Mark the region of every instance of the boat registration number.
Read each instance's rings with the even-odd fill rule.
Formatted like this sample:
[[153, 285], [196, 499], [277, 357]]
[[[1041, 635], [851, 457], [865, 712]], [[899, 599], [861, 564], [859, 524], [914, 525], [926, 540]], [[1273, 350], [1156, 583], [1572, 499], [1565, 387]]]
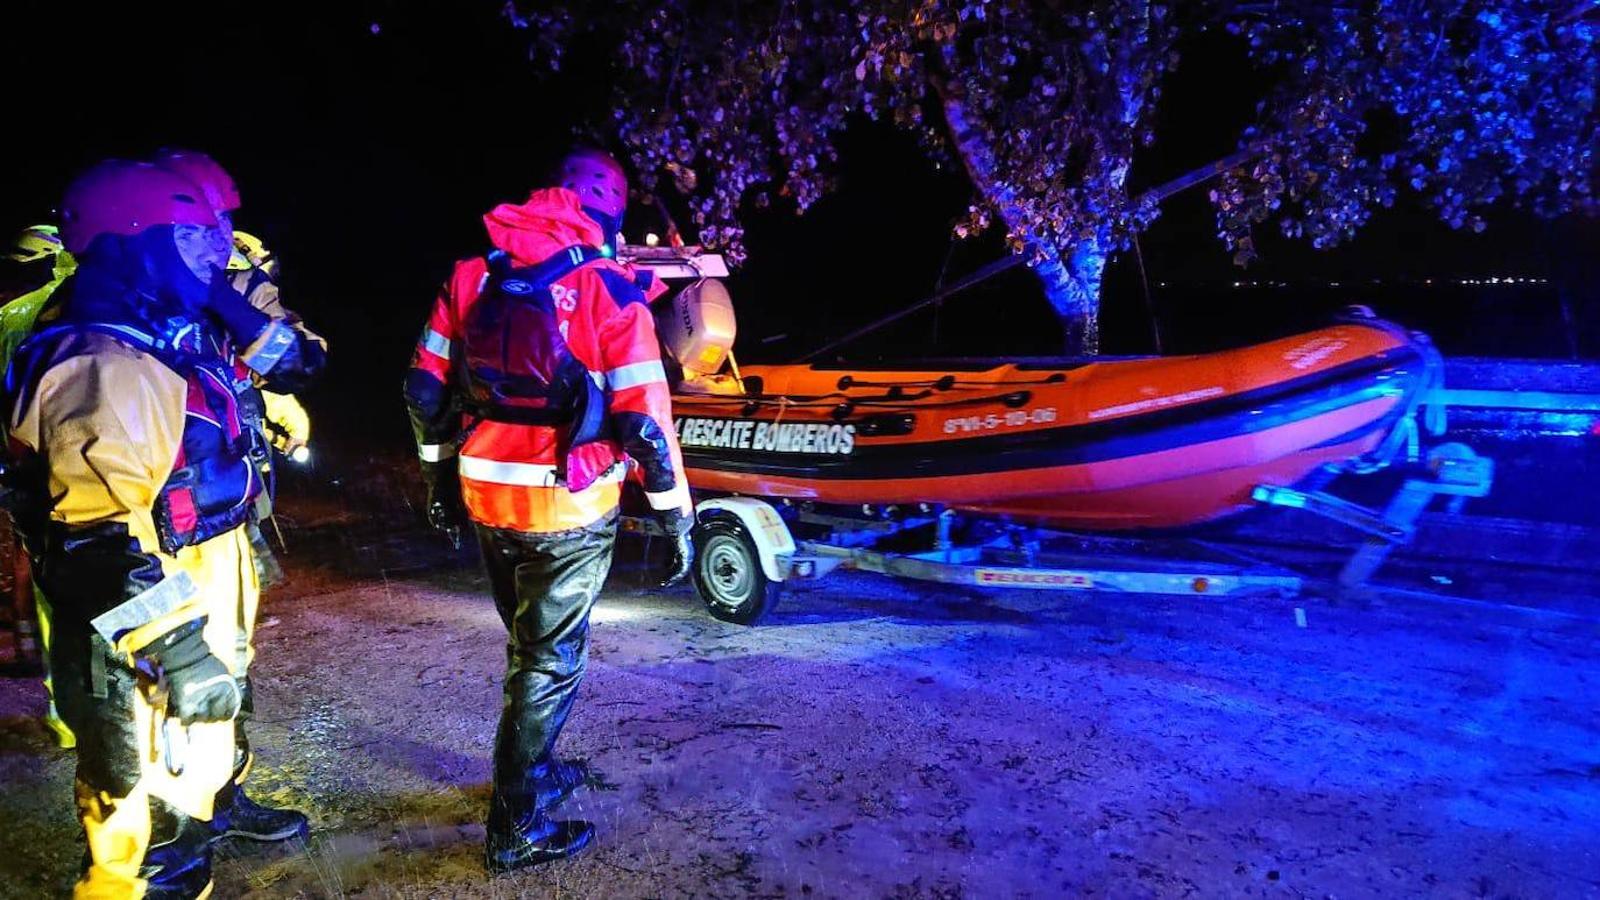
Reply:
[[1039, 407], [1026, 410], [1015, 410], [978, 416], [953, 417], [945, 420], [943, 425], [944, 434], [969, 433], [1052, 423], [1058, 420], [1057, 408], [1051, 407]]

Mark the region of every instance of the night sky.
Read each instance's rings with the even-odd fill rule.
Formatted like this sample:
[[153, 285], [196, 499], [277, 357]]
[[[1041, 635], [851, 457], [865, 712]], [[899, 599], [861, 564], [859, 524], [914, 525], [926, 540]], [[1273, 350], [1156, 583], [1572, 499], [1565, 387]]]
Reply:
[[[68, 176], [105, 155], [142, 155], [165, 143], [209, 151], [235, 174], [244, 196], [239, 226], [263, 236], [282, 259], [288, 301], [333, 340], [334, 366], [322, 400], [378, 394], [398, 409], [399, 378], [433, 293], [454, 259], [485, 249], [478, 217], [495, 202], [523, 197], [581, 119], [606, 113], [605, 68], [576, 59], [560, 84], [539, 83], [520, 34], [500, 20], [497, 0], [450, 3], [97, 4], [8, 2], [0, 58], [12, 103], [0, 170], [3, 231], [47, 218]], [[1332, 253], [1264, 238], [1263, 261], [1245, 272], [1230, 266], [1201, 189], [1175, 199], [1142, 244], [1153, 304], [1170, 353], [1238, 343], [1317, 324], [1344, 303], [1360, 301], [1435, 333], [1448, 351], [1565, 356], [1572, 347], [1560, 317], [1556, 286], [1565, 285], [1578, 314], [1579, 351], [1597, 356], [1593, 221], [1551, 226], [1510, 214], [1494, 216], [1485, 235], [1456, 234], [1413, 205], [1381, 214], [1358, 240]], [[783, 360], [929, 293], [944, 264], [955, 278], [1000, 254], [995, 235], [950, 247], [948, 225], [970, 199], [964, 177], [932, 168], [905, 134], [864, 123], [842, 141], [841, 189], [801, 219], [781, 209], [749, 217], [749, 263], [731, 285], [741, 312], [740, 354], [747, 360]], [[1229, 152], [1257, 97], [1230, 38], [1218, 34], [1193, 41], [1162, 105], [1158, 145], [1135, 162], [1134, 187], [1152, 185]], [[860, 345], [858, 356], [970, 355], [1050, 352], [1056, 332], [1052, 317], [1026, 271], [1013, 271], [933, 315], [920, 315]], [[1113, 354], [1153, 350], [1143, 281], [1130, 253], [1108, 271], [1104, 348]], [[1553, 285], [1537, 290], [1394, 287], [1394, 280], [1507, 274], [1551, 277]], [[1233, 280], [1288, 281], [1293, 289], [1232, 289]], [[637, 240], [645, 217], [636, 208], [630, 235]]]

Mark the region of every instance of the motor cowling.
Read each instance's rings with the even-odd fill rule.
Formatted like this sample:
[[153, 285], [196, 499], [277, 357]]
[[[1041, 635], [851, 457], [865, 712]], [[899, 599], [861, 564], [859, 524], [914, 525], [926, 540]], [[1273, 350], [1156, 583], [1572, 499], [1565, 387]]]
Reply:
[[655, 314], [657, 333], [667, 351], [689, 375], [709, 376], [719, 373], [729, 356], [737, 333], [736, 319], [730, 294], [721, 281], [713, 278], [702, 278], [680, 292], [667, 303], [658, 307]]

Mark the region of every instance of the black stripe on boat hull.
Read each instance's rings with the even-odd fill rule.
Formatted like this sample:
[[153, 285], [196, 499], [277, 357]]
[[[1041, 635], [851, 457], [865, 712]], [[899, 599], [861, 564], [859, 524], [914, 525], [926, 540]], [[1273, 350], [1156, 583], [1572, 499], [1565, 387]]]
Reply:
[[[1407, 345], [1304, 377], [1209, 401], [1112, 420], [1010, 434], [998, 434], [902, 444], [873, 444], [858, 435], [855, 451], [847, 456], [787, 455], [754, 451], [683, 448], [689, 469], [825, 480], [927, 478], [1088, 464], [1170, 450], [1291, 425], [1385, 396], [1402, 397], [1422, 375], [1422, 355]], [[1350, 434], [1341, 443], [1393, 422], [1390, 415]]]

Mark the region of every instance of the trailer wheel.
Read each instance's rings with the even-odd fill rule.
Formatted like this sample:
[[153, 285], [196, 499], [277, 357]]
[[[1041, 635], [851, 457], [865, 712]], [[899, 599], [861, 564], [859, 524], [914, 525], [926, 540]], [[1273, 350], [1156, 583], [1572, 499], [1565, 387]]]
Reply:
[[718, 619], [744, 625], [755, 625], [774, 607], [782, 589], [782, 582], [769, 579], [763, 569], [755, 542], [741, 523], [734, 519], [718, 517], [702, 523], [693, 533], [696, 550], [693, 578], [696, 590], [711, 615]]

